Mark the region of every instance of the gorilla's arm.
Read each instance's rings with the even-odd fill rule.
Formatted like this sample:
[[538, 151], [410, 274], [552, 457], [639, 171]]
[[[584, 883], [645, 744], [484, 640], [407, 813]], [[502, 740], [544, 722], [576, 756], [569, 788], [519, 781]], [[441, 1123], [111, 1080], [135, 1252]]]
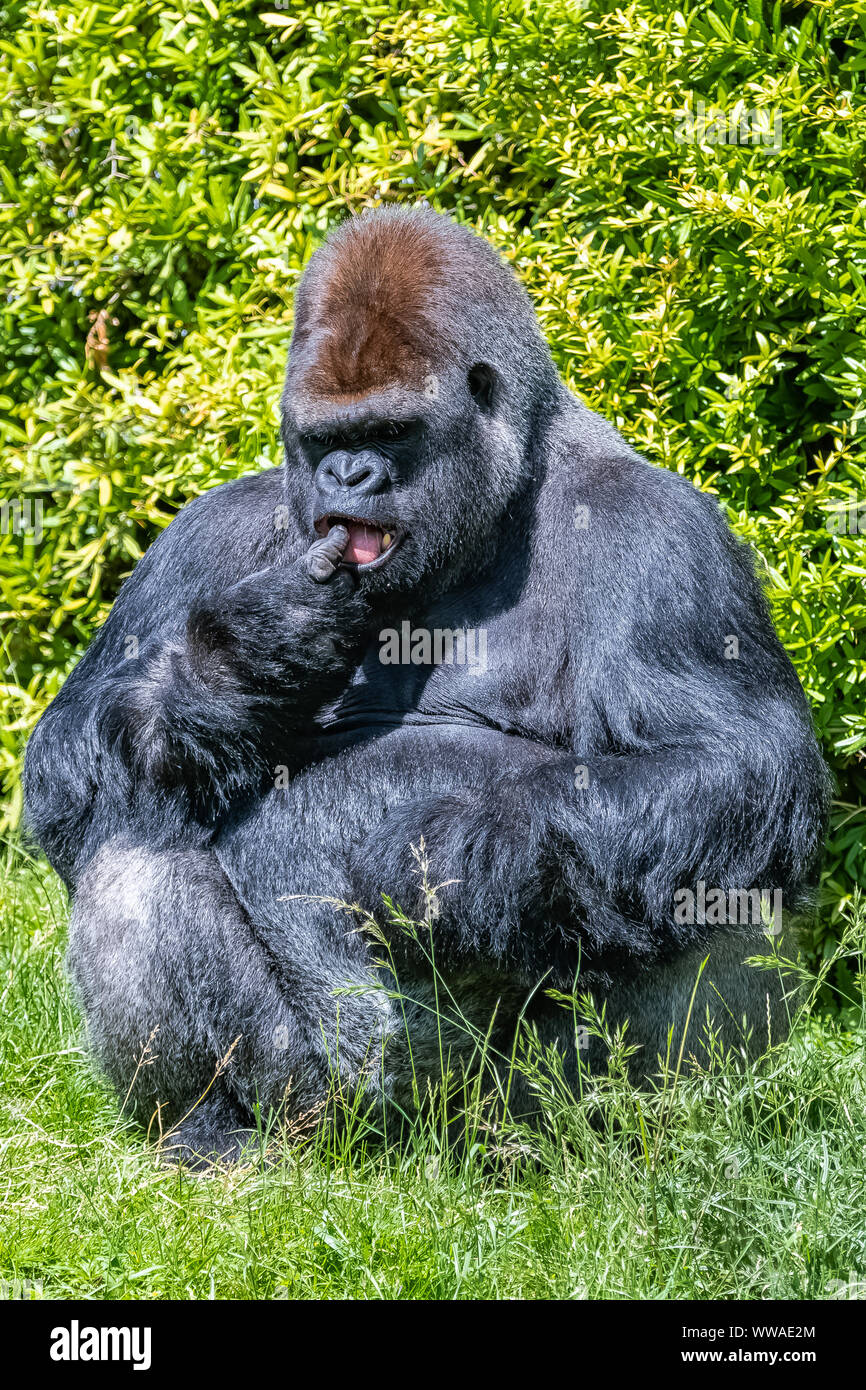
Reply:
[[28, 825], [67, 882], [100, 843], [122, 830], [143, 836], [151, 844], [199, 836], [231, 802], [257, 790], [276, 764], [290, 762], [292, 735], [302, 729], [321, 705], [336, 695], [365, 626], [366, 610], [345, 570], [338, 573], [341, 537], [334, 532], [294, 560], [275, 521], [278, 483], [265, 474], [205, 494], [183, 510], [147, 553], [123, 588], [106, 623], [41, 720], [28, 745], [24, 776]]
[[[668, 956], [712, 929], [674, 920], [674, 893], [682, 887], [780, 888], [785, 909], [803, 905], [821, 842], [829, 786], [798, 680], [775, 634], [747, 549], [734, 539], [714, 503], [677, 477], [641, 464], [585, 480], [576, 504], [588, 507], [588, 525], [567, 539], [565, 553], [549, 555], [570, 612], [550, 613], [551, 644], [559, 627], [569, 635], [558, 662], [570, 674], [561, 732], [571, 751], [541, 748], [534, 768], [498, 775], [487, 772], [472, 793], [443, 790], [429, 800], [399, 804], [361, 846], [355, 868], [360, 902], [369, 909], [382, 891], [411, 911], [419, 905], [417, 865], [408, 847], [425, 838], [432, 883], [459, 880], [441, 890], [434, 941], [445, 963], [479, 957], [569, 984], [578, 963], [601, 970]], [[524, 666], [542, 655], [521, 649], [519, 609], [512, 652], [490, 651], [489, 662]]]

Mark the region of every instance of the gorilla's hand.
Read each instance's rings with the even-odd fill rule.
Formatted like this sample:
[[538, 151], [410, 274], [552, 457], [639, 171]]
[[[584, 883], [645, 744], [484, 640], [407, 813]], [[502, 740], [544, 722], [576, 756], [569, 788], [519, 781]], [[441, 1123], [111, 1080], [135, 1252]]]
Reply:
[[141, 777], [162, 787], [186, 786], [191, 796], [217, 806], [260, 785], [275, 764], [287, 764], [293, 755], [294, 735], [312, 727], [315, 713], [338, 696], [361, 652], [370, 621], [368, 606], [358, 593], [352, 573], [339, 565], [349, 534], [337, 526], [291, 565], [258, 572], [194, 607], [180, 637], [154, 643], [144, 654], [144, 670], [132, 681], [117, 681], [117, 696], [103, 715], [106, 736], [120, 748]]
[[[361, 908], [381, 922], [385, 911], [382, 899], [385, 894], [413, 920], [422, 918], [428, 901], [425, 891], [425, 863], [428, 889], [436, 890], [436, 916], [440, 917], [446, 892], [445, 879], [455, 879], [454, 865], [445, 870], [441, 844], [443, 826], [462, 818], [469, 808], [458, 796], [442, 796], [434, 799], [404, 801], [391, 808], [382, 820], [360, 840], [351, 854], [349, 870], [353, 896]], [[448, 885], [447, 902], [453, 903], [457, 883], [452, 881]]]
[[333, 579], [334, 575], [339, 573], [343, 579], [350, 578], [348, 571], [338, 569], [349, 538], [347, 528], [339, 524], [331, 528], [325, 537], [317, 539], [302, 558], [300, 563], [310, 577], [319, 584]]
[[318, 707], [334, 696], [333, 679], [350, 668], [369, 625], [369, 608], [357, 591], [354, 575], [339, 564], [349, 538], [345, 527], [337, 526], [312, 544], [307, 552], [292, 565], [258, 572], [196, 608], [188, 619], [187, 642], [190, 664], [198, 677], [220, 691], [233, 688], [278, 698], [300, 695], [309, 687]]

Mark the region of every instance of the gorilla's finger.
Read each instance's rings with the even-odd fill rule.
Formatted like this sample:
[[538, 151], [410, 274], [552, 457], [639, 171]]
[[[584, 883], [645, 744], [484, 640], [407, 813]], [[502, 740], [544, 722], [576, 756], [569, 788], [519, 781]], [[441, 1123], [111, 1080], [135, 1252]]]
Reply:
[[347, 527], [339, 525], [331, 528], [326, 536], [317, 540], [311, 545], [303, 559], [310, 577], [319, 583], [325, 582], [333, 576], [339, 566], [349, 538]]

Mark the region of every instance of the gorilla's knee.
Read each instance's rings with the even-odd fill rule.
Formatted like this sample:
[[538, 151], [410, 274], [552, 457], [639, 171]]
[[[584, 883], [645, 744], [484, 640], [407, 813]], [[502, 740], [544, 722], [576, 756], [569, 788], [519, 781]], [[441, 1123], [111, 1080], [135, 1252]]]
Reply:
[[148, 1122], [159, 1106], [175, 1113], [213, 1071], [207, 1033], [196, 1005], [193, 964], [188, 951], [196, 929], [208, 917], [208, 901], [196, 892], [196, 882], [206, 871], [207, 855], [175, 852], [156, 852], [115, 839], [103, 846], [82, 874], [74, 897], [67, 963], [86, 1018], [89, 1043], [101, 1068], [121, 1096], [128, 1097], [131, 1109]]
[[251, 923], [214, 856], [200, 851], [151, 851], [116, 840], [104, 847], [82, 875], [74, 906], [68, 963], [86, 1016], [90, 1045], [103, 1071], [156, 1138], [180, 1124], [179, 1147], [185, 1151], [207, 1143], [209, 1154], [238, 1149], [229, 1135], [251, 1125], [254, 1112], [313, 1112], [330, 1092], [348, 1097], [358, 1084], [377, 1092], [380, 1086], [379, 1045], [388, 1034], [389, 1011], [382, 995], [339, 998], [337, 966], [328, 974], [324, 941], [316, 981], [304, 976], [305, 962], [277, 961]]

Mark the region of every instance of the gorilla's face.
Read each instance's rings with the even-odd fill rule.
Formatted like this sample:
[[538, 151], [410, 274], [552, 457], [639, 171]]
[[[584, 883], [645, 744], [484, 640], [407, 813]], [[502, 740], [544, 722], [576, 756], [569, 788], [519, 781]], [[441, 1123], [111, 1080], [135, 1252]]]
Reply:
[[346, 223], [312, 258], [296, 294], [294, 330], [283, 402], [283, 425], [289, 494], [311, 537], [341, 523], [349, 532], [344, 563], [354, 567], [368, 596], [410, 592], [419, 586], [445, 588], [490, 564], [500, 547], [520, 545], [503, 521], [512, 498], [531, 469], [528, 458], [537, 394], [558, 388], [558, 378], [524, 292], [487, 244], [429, 210], [393, 210]]
[[450, 367], [443, 376], [427, 375], [420, 390], [402, 385], [366, 393], [356, 402], [311, 401], [301, 390], [287, 391], [285, 430], [293, 493], [304, 488], [303, 515], [311, 535], [325, 535], [335, 525], [345, 526], [349, 536], [342, 563], [354, 570], [367, 595], [408, 592], [431, 580], [445, 586], [482, 566], [495, 551], [502, 515], [514, 486], [516, 444], [495, 414], [496, 373], [481, 363], [467, 371]]

